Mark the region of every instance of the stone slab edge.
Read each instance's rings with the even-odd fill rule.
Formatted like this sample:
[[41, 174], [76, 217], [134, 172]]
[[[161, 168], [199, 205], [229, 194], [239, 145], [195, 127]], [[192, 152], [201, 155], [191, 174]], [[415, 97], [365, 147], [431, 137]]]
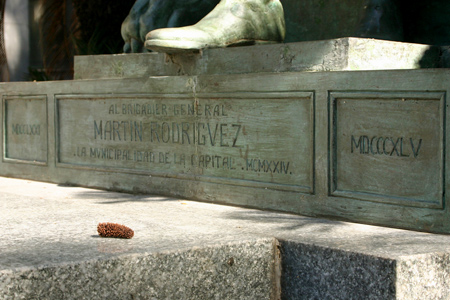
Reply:
[[282, 44], [264, 45], [219, 49], [207, 49], [198, 54], [168, 55], [161, 53], [131, 54], [84, 56], [76, 56], [74, 66], [75, 72], [74, 79], [134, 78], [152, 76], [165, 76], [250, 73], [267, 72], [329, 71], [350, 70], [412, 69], [423, 68], [444, 67], [448, 66], [448, 51], [446, 47], [436, 47], [427, 45], [358, 38], [340, 38], [340, 39]]

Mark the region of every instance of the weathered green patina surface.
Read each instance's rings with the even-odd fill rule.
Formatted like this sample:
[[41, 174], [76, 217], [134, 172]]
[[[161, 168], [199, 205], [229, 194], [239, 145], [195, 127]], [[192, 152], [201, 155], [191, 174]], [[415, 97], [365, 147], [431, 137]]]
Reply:
[[9, 95], [3, 97], [4, 123], [4, 159], [19, 162], [21, 161], [36, 164], [47, 164], [47, 99], [45, 95], [25, 96]]
[[[448, 171], [448, 149], [445, 133], [448, 129], [447, 95], [449, 91], [449, 70], [427, 70], [265, 73], [257, 74], [155, 77], [136, 79], [115, 79], [62, 82], [4, 84], [0, 86], [3, 102], [3, 160], [1, 164], [1, 175], [118, 190], [162, 194], [202, 200], [286, 211], [313, 216], [321, 216], [435, 232], [450, 232], [449, 214], [446, 195]], [[39, 143], [34, 135], [24, 135], [20, 141], [12, 139], [8, 132], [13, 124], [22, 124], [21, 115], [36, 113], [32, 123], [41, 124]], [[29, 156], [22, 148], [33, 148], [48, 144], [48, 148], [36, 151], [36, 157]], [[46, 103], [47, 119], [38, 110]]]
[[[160, 95], [156, 94], [120, 95], [82, 95], [56, 96], [58, 115], [57, 125], [58, 165], [68, 167], [101, 168], [140, 174], [150, 174], [164, 177], [267, 188], [311, 193], [313, 181], [312, 165], [313, 145], [313, 94], [309, 92], [292, 93], [210, 94], [204, 94], [194, 97], [184, 94]], [[87, 120], [80, 122], [83, 116], [88, 116]]]
[[331, 137], [330, 162], [331, 168], [330, 191], [333, 196], [353, 198], [377, 202], [419, 207], [427, 207], [440, 209], [444, 207], [443, 191], [444, 159], [444, 146], [445, 92], [375, 92], [330, 92], [330, 110], [333, 118], [330, 124]]

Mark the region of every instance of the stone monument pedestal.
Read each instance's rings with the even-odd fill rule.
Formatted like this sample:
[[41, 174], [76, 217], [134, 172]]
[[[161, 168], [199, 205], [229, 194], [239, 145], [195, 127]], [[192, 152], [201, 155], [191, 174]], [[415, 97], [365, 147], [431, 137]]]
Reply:
[[[448, 298], [447, 273], [450, 241], [445, 234], [450, 233], [448, 194], [449, 150], [446, 133], [450, 131], [447, 99], [450, 89], [450, 71], [446, 68], [447, 48], [359, 39], [341, 39], [327, 41], [207, 50], [196, 55], [178, 56], [153, 54], [80, 57], [76, 58], [76, 80], [59, 82], [32, 82], [0, 84], [2, 102], [0, 175], [56, 183], [61, 187], [23, 183], [3, 178], [2, 197], [6, 234], [2, 243], [4, 256], [0, 261], [0, 295], [7, 297], [36, 295], [57, 298], [66, 290], [93, 298], [97, 296], [150, 298], [165, 295], [177, 295], [181, 298], [206, 297], [202, 292], [213, 291], [217, 295], [229, 295], [224, 288], [240, 286], [233, 295], [241, 299], [297, 299], [314, 298], [427, 299]], [[87, 226], [96, 227], [97, 217], [107, 222], [119, 217], [137, 233], [129, 243], [95, 241]], [[171, 199], [186, 199], [256, 208], [262, 211], [197, 203], [178, 202]], [[90, 191], [79, 188], [69, 191], [62, 187], [74, 185], [130, 193], [134, 195]], [[293, 214], [387, 226], [377, 227], [297, 216]], [[25, 217], [32, 227], [9, 226], [21, 223]], [[394, 227], [430, 232], [434, 234], [387, 228]], [[39, 204], [39, 213], [34, 213], [33, 204]], [[143, 194], [158, 194], [163, 196], [138, 196]], [[79, 282], [77, 278], [97, 278]]]
[[[412, 69], [422, 66], [440, 67], [446, 64], [446, 48], [363, 39], [346, 38], [337, 40], [208, 50], [193, 55], [175, 55], [153, 54], [77, 57], [76, 62], [76, 80], [63, 82], [11, 83], [1, 85], [3, 137], [1, 175], [138, 193], [155, 193], [218, 203], [224, 203], [367, 223], [425, 231], [450, 233], [450, 225], [446, 200], [448, 111], [446, 101], [449, 71], [445, 69]], [[382, 70], [368, 70], [372, 66]]]

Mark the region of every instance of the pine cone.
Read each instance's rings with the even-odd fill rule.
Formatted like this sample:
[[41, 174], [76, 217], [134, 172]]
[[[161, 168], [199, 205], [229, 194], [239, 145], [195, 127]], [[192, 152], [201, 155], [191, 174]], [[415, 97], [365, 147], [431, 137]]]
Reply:
[[100, 236], [105, 237], [122, 238], [131, 239], [134, 235], [134, 231], [131, 229], [123, 225], [114, 223], [99, 223], [97, 227], [97, 230]]

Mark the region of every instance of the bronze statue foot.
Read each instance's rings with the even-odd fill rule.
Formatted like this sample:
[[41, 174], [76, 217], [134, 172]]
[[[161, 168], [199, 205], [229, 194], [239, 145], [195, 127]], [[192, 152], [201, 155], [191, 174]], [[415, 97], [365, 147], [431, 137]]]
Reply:
[[178, 28], [167, 28], [154, 30], [148, 33], [146, 37], [145, 48], [160, 52], [173, 53], [187, 51], [197, 51], [201, 49], [253, 44], [270, 43], [283, 42], [285, 35], [285, 29], [284, 14], [282, 6], [279, 0], [222, 0], [213, 10], [195, 25]]

